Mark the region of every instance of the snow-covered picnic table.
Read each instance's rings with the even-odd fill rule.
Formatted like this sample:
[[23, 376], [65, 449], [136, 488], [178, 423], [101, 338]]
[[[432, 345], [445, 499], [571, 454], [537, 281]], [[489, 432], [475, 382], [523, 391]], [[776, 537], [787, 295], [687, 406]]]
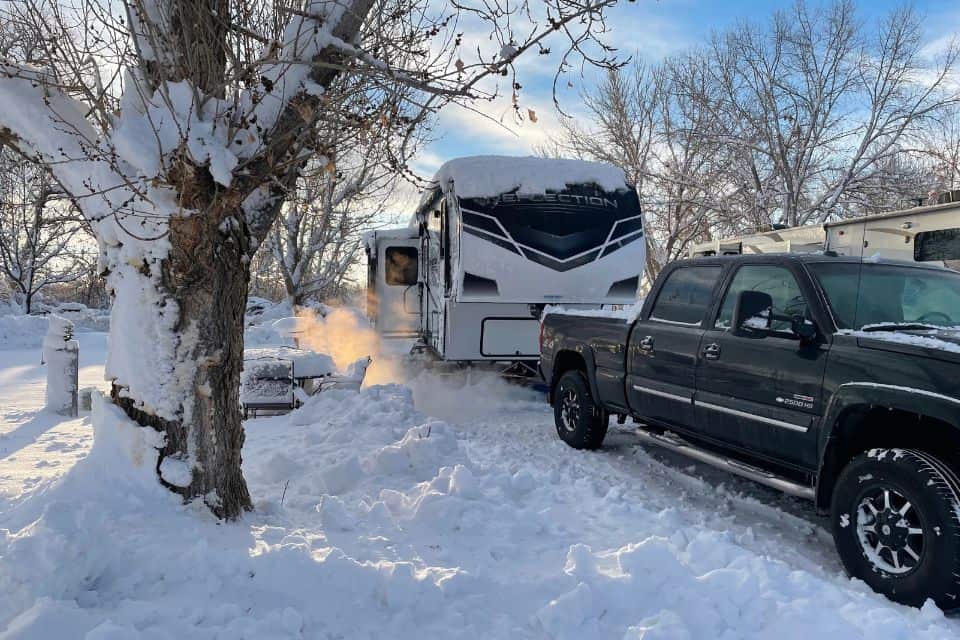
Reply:
[[269, 360], [278, 360], [289, 361], [293, 368], [293, 378], [298, 380], [324, 377], [333, 374], [337, 369], [333, 360], [329, 355], [308, 350], [285, 346], [267, 346], [265, 347], [249, 348], [244, 350], [244, 361]]
[[301, 405], [307, 397], [327, 388], [344, 388], [359, 389], [362, 384], [366, 370], [372, 360], [368, 357], [360, 358], [343, 371], [338, 370], [332, 357], [326, 354], [298, 348], [278, 345], [252, 348], [244, 350], [244, 364], [241, 380], [241, 390], [240, 397], [245, 416], [260, 410], [271, 411], [289, 411]]
[[297, 396], [311, 395], [318, 387], [314, 381], [333, 375], [337, 368], [329, 355], [287, 346], [268, 346], [245, 349], [244, 354], [244, 363], [241, 381], [240, 399], [245, 416], [251, 412], [255, 415], [258, 410], [277, 411], [288, 411], [297, 407], [302, 398]]

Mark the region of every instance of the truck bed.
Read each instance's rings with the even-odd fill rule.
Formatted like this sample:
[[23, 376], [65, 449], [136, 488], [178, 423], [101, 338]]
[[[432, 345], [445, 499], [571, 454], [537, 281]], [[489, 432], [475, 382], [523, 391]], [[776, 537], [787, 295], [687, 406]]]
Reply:
[[618, 380], [613, 386], [622, 386], [623, 375], [626, 368], [626, 346], [632, 323], [631, 317], [626, 314], [616, 316], [585, 312], [575, 312], [549, 311], [543, 319], [543, 342], [541, 368], [546, 379], [550, 381], [555, 364], [552, 359], [554, 354], [561, 350], [554, 343], [559, 340], [563, 342], [563, 349], [577, 351], [596, 361], [586, 363], [595, 369], [598, 382], [609, 376]]

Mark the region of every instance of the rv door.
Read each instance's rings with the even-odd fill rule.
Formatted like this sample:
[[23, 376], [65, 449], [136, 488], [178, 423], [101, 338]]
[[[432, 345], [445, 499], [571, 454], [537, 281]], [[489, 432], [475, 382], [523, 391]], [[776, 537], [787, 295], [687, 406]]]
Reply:
[[422, 337], [427, 344], [438, 353], [443, 353], [444, 316], [446, 289], [445, 262], [449, 254], [449, 247], [445, 241], [444, 230], [446, 210], [442, 198], [437, 194], [431, 207], [424, 212], [420, 230], [420, 239], [421, 265], [420, 280], [422, 284], [420, 303]]
[[419, 332], [419, 240], [415, 238], [385, 238], [377, 246], [379, 268], [375, 272], [376, 286], [376, 307], [375, 326], [381, 335], [396, 337], [416, 337]]

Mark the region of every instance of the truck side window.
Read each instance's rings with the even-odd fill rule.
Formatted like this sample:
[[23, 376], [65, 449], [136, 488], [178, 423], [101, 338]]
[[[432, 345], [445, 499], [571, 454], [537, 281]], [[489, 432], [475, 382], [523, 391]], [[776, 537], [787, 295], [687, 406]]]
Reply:
[[385, 274], [386, 284], [396, 286], [409, 286], [416, 285], [418, 280], [418, 249], [414, 247], [388, 247], [385, 251]]
[[[766, 265], [745, 265], [738, 270], [728, 289], [715, 324], [715, 328], [726, 330], [731, 328], [734, 309], [737, 298], [742, 291], [759, 291], [771, 295], [774, 305], [773, 310], [776, 315], [799, 316], [807, 317], [807, 303], [795, 278], [789, 270], [780, 266]], [[771, 331], [792, 335], [790, 322], [783, 320], [772, 320]]]
[[650, 315], [650, 320], [692, 326], [699, 326], [707, 309], [712, 301], [712, 293], [722, 271], [721, 266], [692, 266], [678, 268], [670, 274], [662, 286]]

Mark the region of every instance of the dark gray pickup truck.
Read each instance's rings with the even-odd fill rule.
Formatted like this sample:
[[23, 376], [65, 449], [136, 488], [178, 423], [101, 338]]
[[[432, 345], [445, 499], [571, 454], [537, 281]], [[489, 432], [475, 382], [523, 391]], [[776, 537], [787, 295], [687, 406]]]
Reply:
[[558, 436], [574, 448], [600, 448], [611, 415], [636, 420], [641, 439], [814, 502], [819, 512], [830, 517], [836, 545], [846, 570], [896, 601], [919, 606], [929, 597], [946, 610], [960, 607], [960, 273], [922, 264], [863, 261], [832, 256], [767, 255], [707, 258], [673, 263], [660, 274], [635, 320], [547, 313], [541, 331], [541, 369], [549, 385]]

